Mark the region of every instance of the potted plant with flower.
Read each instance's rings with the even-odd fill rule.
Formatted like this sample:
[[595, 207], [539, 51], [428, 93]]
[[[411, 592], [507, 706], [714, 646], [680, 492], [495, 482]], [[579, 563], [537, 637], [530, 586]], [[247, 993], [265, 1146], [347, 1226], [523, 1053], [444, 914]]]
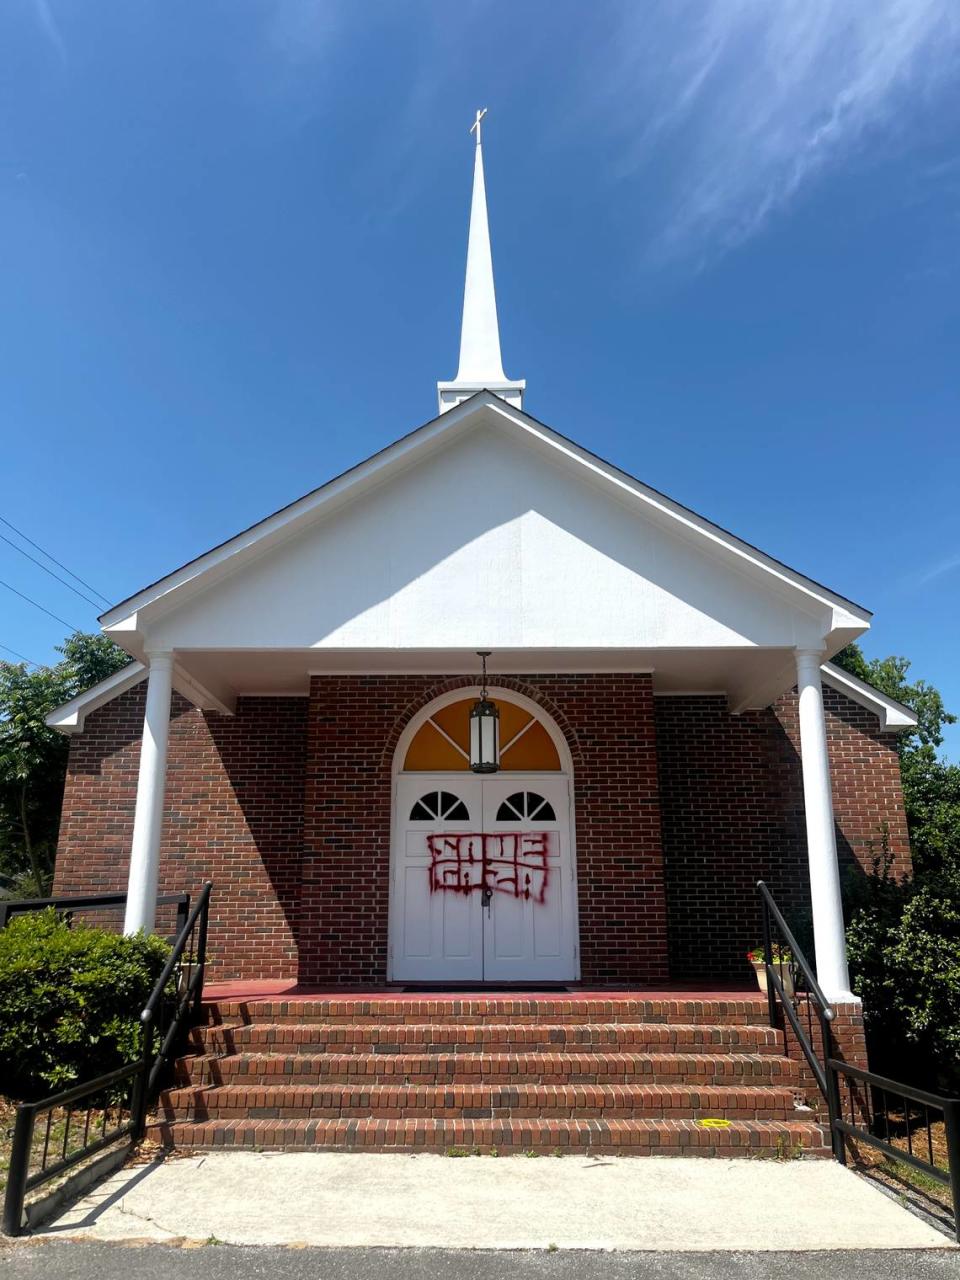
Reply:
[[[795, 993], [793, 974], [793, 957], [788, 949], [773, 942], [771, 949], [771, 962], [787, 996], [792, 997]], [[765, 961], [764, 948], [760, 946], [747, 952], [747, 958], [754, 970], [760, 990], [767, 993], [767, 975]]]

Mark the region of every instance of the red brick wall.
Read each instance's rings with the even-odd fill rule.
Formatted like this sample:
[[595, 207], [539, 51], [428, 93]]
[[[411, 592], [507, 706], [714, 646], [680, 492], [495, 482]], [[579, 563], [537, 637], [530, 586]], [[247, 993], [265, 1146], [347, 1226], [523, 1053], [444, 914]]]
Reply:
[[[386, 972], [392, 750], [409, 718], [440, 693], [474, 683], [474, 678], [348, 676], [315, 678], [307, 699], [240, 699], [235, 718], [201, 714], [176, 699], [171, 729], [162, 866], [163, 888], [195, 887], [208, 877], [216, 883], [211, 939], [214, 976], [299, 977], [310, 984], [383, 982]], [[651, 683], [648, 675], [497, 677], [545, 706], [566, 733], [574, 760], [578, 831], [581, 964], [586, 980], [653, 983], [666, 977], [666, 910], [663, 892]], [[144, 691], [142, 685], [89, 717], [84, 733], [73, 740], [57, 869], [57, 892], [123, 890], [132, 828]]]
[[[671, 972], [675, 978], [733, 979], [745, 976], [744, 952], [761, 941], [755, 883], [763, 877], [780, 903], [803, 916], [809, 912], [803, 798], [796, 694], [791, 692], [766, 711], [730, 716], [723, 697], [667, 697], [655, 699], [668, 911]], [[894, 737], [880, 734], [877, 717], [826, 686], [824, 695], [842, 876], [862, 874], [879, 848], [881, 824], [886, 823], [898, 870], [909, 867], [909, 850]]]
[[[429, 675], [316, 677], [312, 680], [306, 796], [301, 979], [310, 983], [383, 981], [386, 969], [392, 751], [403, 728], [419, 709], [441, 693], [475, 683], [474, 675], [440, 681]], [[566, 735], [574, 758], [582, 974], [587, 981], [654, 982], [666, 978], [666, 914], [663, 894], [651, 681], [648, 675], [545, 675], [516, 680], [498, 675], [497, 684], [526, 694], [553, 715]]]
[[[498, 676], [498, 683], [528, 695], [554, 717], [567, 739], [574, 762], [582, 973], [586, 982], [651, 983], [667, 978], [667, 936], [673, 978], [744, 978], [743, 951], [760, 938], [754, 883], [762, 875], [782, 901], [798, 905], [807, 899], [802, 794], [796, 743], [796, 699], [791, 694], [770, 711], [731, 718], [722, 698], [653, 698], [649, 675]], [[409, 719], [437, 694], [473, 683], [473, 678], [347, 676], [313, 678], [310, 698], [241, 698], [234, 718], [200, 713], [175, 697], [171, 729], [161, 876], [162, 889], [195, 888], [209, 877], [216, 884], [211, 937], [214, 976], [297, 977], [308, 983], [381, 983], [386, 972], [392, 750]], [[144, 692], [143, 684], [91, 715], [71, 746], [56, 878], [57, 893], [124, 890], [132, 829]], [[902, 860], [908, 856], [895, 752], [890, 737], [878, 738], [876, 719], [841, 696], [825, 689], [842, 859], [863, 866], [881, 820], [890, 823], [892, 848]]]
[[[900, 875], [910, 870], [911, 858], [895, 734], [880, 734], [878, 717], [840, 693], [824, 685], [823, 691], [840, 864], [853, 872], [860, 868], [867, 870], [881, 849], [881, 827], [885, 824], [894, 870]], [[776, 703], [777, 719], [798, 761], [800, 746], [797, 699], [794, 693]], [[802, 785], [798, 792], [802, 800]]]
[[[209, 937], [212, 976], [296, 977], [297, 939], [303, 812], [306, 700], [301, 698], [240, 698], [235, 717], [202, 714], [175, 694], [171, 720], [164, 829], [161, 857], [161, 891], [195, 890], [208, 878], [215, 882]], [[132, 829], [145, 689], [143, 683], [88, 717], [84, 732], [72, 739], [56, 868], [56, 893], [125, 891]], [[172, 917], [167, 911], [157, 927], [168, 930]]]

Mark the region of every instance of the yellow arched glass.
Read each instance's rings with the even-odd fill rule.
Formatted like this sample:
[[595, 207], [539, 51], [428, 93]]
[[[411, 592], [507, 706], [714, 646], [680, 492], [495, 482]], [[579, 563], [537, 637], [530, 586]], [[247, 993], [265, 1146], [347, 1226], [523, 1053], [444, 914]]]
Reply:
[[[469, 698], [448, 704], [435, 712], [418, 729], [407, 749], [403, 765], [405, 772], [427, 772], [469, 770], [469, 714], [475, 699]], [[502, 771], [560, 771], [561, 764], [557, 747], [543, 724], [527, 710], [497, 696], [495, 700], [500, 713], [500, 767]]]

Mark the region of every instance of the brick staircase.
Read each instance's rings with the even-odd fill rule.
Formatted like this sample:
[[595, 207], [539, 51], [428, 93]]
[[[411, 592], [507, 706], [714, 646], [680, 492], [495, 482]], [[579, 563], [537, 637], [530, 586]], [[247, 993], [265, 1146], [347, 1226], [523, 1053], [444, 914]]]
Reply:
[[175, 1063], [175, 1086], [161, 1096], [155, 1130], [166, 1145], [184, 1149], [222, 1148], [456, 1151], [747, 1156], [829, 1155], [823, 1128], [809, 1110], [798, 1108], [799, 1064], [783, 1055], [781, 1035], [766, 1025], [766, 999], [750, 996], [705, 999], [611, 994], [551, 993], [534, 995], [422, 996], [401, 994], [213, 1001], [205, 1006], [205, 1023], [192, 1032], [192, 1052]]

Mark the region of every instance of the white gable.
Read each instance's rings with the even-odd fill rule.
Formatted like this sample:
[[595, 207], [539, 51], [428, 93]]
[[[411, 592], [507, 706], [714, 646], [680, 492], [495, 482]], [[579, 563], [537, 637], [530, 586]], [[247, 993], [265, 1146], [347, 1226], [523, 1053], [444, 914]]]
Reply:
[[734, 707], [764, 705], [793, 683], [793, 649], [815, 647], [830, 655], [868, 628], [870, 614], [604, 462], [485, 390], [354, 469], [169, 575], [103, 615], [104, 629], [138, 659], [151, 650], [175, 650], [177, 687], [202, 705], [229, 710], [238, 692], [299, 692], [310, 670], [464, 670], [477, 648], [491, 648], [502, 670], [653, 670], [660, 691], [726, 691]]
[[489, 425], [455, 438], [449, 444], [176, 607], [176, 598], [148, 624], [150, 643], [161, 648], [478, 648], [674, 648], [820, 644], [830, 625], [829, 609], [811, 600], [792, 601], [682, 534], [631, 510], [590, 479], [557, 465], [540, 449], [501, 428]]

